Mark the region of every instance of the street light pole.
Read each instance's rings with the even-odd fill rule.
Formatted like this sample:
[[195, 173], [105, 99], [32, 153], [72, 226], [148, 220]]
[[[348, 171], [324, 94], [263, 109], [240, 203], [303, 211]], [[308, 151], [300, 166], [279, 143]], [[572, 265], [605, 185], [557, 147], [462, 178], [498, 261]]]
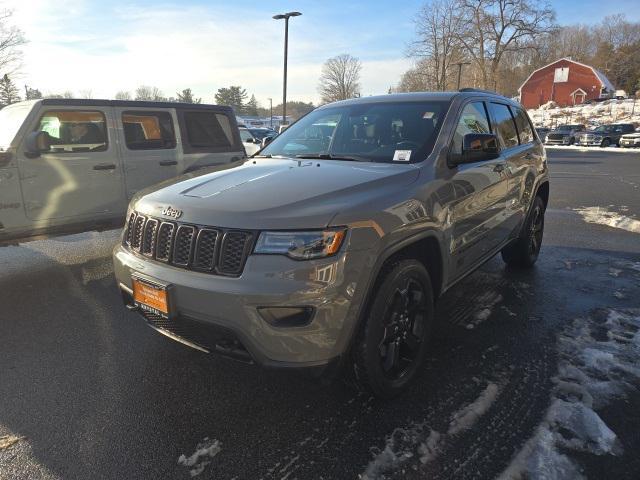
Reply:
[[287, 69], [288, 47], [288, 25], [290, 17], [300, 16], [302, 14], [299, 12], [287, 12], [289, 13], [275, 15], [271, 18], [278, 20], [283, 19], [285, 20], [285, 29], [284, 52], [284, 63], [283, 86], [283, 124], [287, 125], [286, 114], [286, 103], [287, 81]]
[[458, 67], [457, 86], [457, 90], [460, 90], [461, 80], [461, 74], [463, 65], [470, 65], [470, 62], [456, 62], [458, 63], [453, 63], [453, 65], [457, 65]]
[[272, 98], [269, 98], [270, 106], [270, 127], [273, 128], [273, 109]]

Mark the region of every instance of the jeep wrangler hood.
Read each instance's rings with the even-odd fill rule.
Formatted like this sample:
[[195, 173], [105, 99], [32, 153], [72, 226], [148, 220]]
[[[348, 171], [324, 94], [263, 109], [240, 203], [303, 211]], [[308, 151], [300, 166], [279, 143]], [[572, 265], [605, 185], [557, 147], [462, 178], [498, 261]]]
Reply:
[[181, 222], [241, 229], [286, 229], [319, 228], [327, 226], [335, 215], [371, 198], [391, 193], [414, 182], [419, 174], [418, 167], [410, 164], [388, 164], [346, 161], [311, 160], [255, 158], [247, 160], [234, 167], [225, 166], [180, 177], [143, 191], [131, 204], [137, 211], [160, 218], [165, 218], [161, 211], [169, 207], [177, 211]]

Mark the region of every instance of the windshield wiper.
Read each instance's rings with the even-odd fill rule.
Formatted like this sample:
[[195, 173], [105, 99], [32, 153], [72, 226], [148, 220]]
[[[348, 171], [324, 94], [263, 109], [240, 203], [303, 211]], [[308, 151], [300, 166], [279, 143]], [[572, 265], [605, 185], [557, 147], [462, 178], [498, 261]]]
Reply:
[[365, 157], [359, 156], [349, 156], [326, 154], [301, 154], [295, 156], [295, 158], [306, 159], [314, 159], [337, 160], [349, 161], [366, 162], [370, 162], [373, 161]]

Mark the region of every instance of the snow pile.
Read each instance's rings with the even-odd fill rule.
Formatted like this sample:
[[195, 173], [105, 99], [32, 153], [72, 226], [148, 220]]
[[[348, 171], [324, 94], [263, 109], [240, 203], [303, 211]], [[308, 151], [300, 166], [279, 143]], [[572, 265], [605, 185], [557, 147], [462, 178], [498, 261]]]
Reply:
[[446, 434], [442, 434], [428, 427], [425, 422], [411, 424], [404, 428], [396, 428], [386, 440], [385, 448], [381, 451], [376, 447], [372, 448], [374, 458], [368, 465], [364, 473], [360, 475], [360, 480], [379, 480], [384, 479], [386, 474], [397, 470], [406, 464], [408, 460], [418, 455], [419, 461], [424, 465], [436, 459], [441, 451], [444, 443], [447, 439], [473, 427], [482, 415], [488, 411], [500, 393], [500, 386], [495, 383], [489, 383], [476, 400], [469, 404], [464, 406], [452, 414], [450, 423]]
[[13, 435], [2, 435], [4, 436], [0, 436], [0, 450], [6, 449], [24, 439], [24, 437], [21, 437]]
[[618, 100], [612, 99], [607, 101], [590, 104], [584, 104], [568, 107], [559, 107], [553, 102], [548, 102], [536, 109], [529, 109], [528, 114], [536, 126], [549, 127], [562, 124], [573, 124], [582, 123], [594, 125], [614, 123], [640, 123], [640, 100], [636, 100], [635, 108], [633, 99]]
[[193, 477], [202, 473], [207, 466], [211, 463], [210, 459], [216, 456], [221, 450], [221, 443], [217, 440], [211, 440], [207, 437], [197, 445], [196, 450], [191, 456], [187, 457], [183, 454], [178, 458], [178, 464], [189, 468], [190, 475]]
[[640, 221], [608, 210], [606, 208], [598, 207], [588, 207], [584, 208], [573, 209], [581, 215], [586, 222], [589, 223], [599, 224], [621, 229], [636, 233], [640, 233]]
[[578, 465], [559, 450], [585, 452], [595, 455], [619, 455], [623, 450], [614, 432], [609, 428], [594, 410], [607, 405], [611, 400], [622, 397], [640, 381], [640, 369], [637, 365], [640, 358], [640, 309], [630, 310], [597, 310], [590, 318], [577, 320], [559, 337], [558, 344], [560, 356], [558, 376], [554, 379], [555, 385], [552, 403], [543, 422], [499, 479], [550, 479], [581, 478]]

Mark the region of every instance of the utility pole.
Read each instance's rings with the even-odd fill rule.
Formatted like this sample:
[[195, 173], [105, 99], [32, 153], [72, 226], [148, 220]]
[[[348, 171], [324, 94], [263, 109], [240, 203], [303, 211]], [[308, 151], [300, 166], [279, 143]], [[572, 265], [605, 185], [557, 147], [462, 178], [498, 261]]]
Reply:
[[272, 98], [269, 98], [270, 106], [270, 127], [273, 128], [273, 109]]
[[456, 62], [458, 63], [453, 63], [453, 65], [457, 65], [458, 67], [457, 86], [457, 90], [460, 90], [461, 82], [461, 77], [462, 69], [463, 65], [470, 65], [470, 62]]
[[300, 12], [287, 12], [289, 13], [275, 15], [271, 18], [278, 20], [283, 19], [285, 20], [285, 30], [284, 53], [284, 64], [283, 87], [283, 117], [282, 124], [287, 125], [286, 114], [286, 103], [287, 81], [287, 68], [288, 46], [288, 28], [289, 18], [302, 15]]

